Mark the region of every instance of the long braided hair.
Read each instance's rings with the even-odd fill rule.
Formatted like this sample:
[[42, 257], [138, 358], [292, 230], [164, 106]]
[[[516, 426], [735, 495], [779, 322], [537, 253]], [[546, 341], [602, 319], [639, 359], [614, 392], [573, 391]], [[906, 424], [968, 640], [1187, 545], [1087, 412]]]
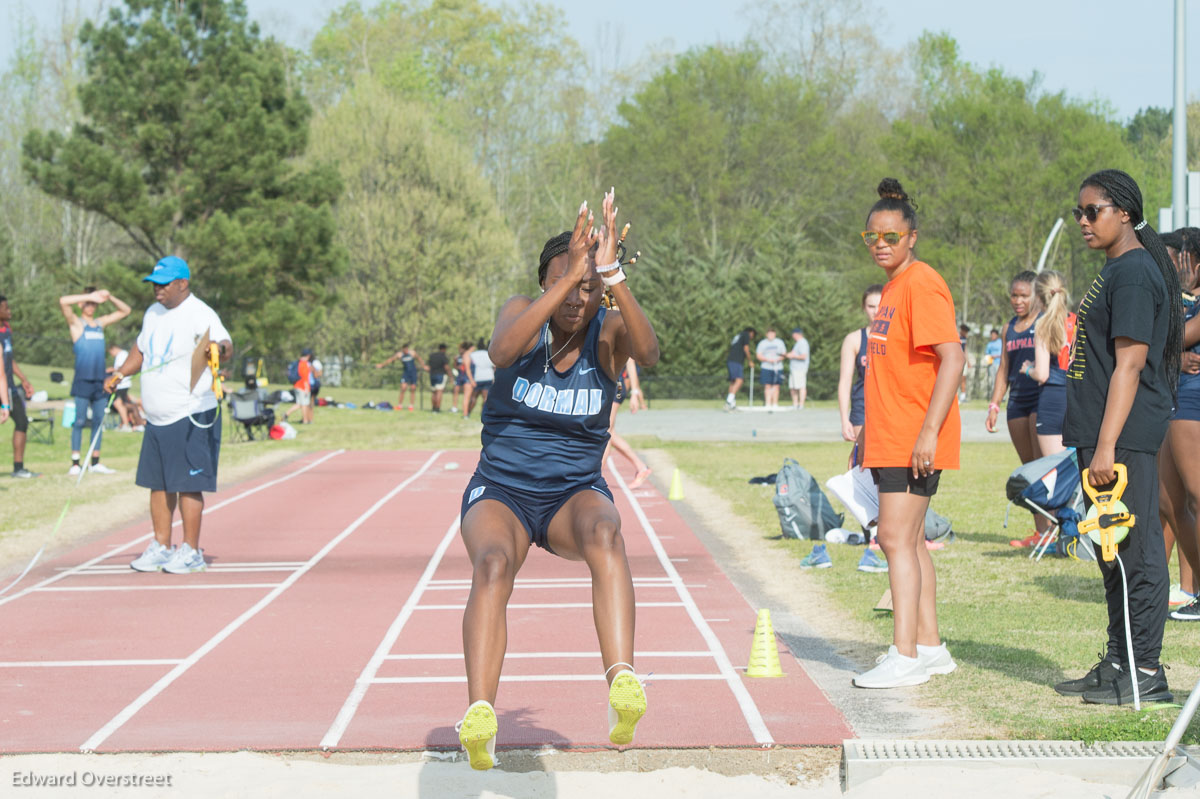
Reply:
[[1105, 169], [1089, 175], [1081, 184], [1080, 190], [1089, 185], [1098, 189], [1119, 209], [1128, 213], [1137, 238], [1159, 267], [1167, 289], [1169, 322], [1164, 354], [1167, 377], [1172, 395], [1176, 392], [1180, 371], [1183, 334], [1183, 312], [1181, 300], [1181, 288], [1177, 272], [1157, 232], [1144, 218], [1142, 193], [1135, 180], [1124, 171], [1113, 169]]

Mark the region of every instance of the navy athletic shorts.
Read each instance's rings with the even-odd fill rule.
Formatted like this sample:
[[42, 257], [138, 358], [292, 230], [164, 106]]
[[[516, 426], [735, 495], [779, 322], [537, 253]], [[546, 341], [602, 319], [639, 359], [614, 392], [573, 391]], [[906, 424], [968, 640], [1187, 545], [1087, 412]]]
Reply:
[[760, 373], [762, 385], [782, 385], [782, 369], [776, 370], [763, 368]]
[[[221, 433], [221, 426], [217, 421], [217, 409], [209, 409], [166, 425], [146, 424], [135, 481], [137, 485], [155, 491], [174, 493], [212, 492], [216, 490]], [[211, 425], [206, 428], [198, 425]]]
[[744, 367], [742, 363], [731, 361], [727, 361], [727, 370], [728, 378], [730, 381], [743, 379], [744, 373]]
[[558, 492], [530, 492], [503, 486], [476, 473], [472, 477], [463, 495], [460, 508], [460, 517], [465, 518], [473, 502], [482, 499], [491, 499], [501, 502], [510, 509], [525, 529], [532, 544], [553, 553], [548, 543], [548, 527], [555, 515], [569, 499], [581, 491], [594, 490], [613, 500], [613, 496], [603, 477], [599, 476], [593, 482], [574, 486]]
[[1194, 388], [1190, 387], [1181, 387], [1178, 393], [1175, 412], [1172, 418], [1178, 420], [1200, 421], [1200, 384]]
[[1007, 405], [1007, 411], [1006, 418], [1010, 421], [1015, 419], [1027, 417], [1037, 413], [1040, 391], [1031, 393], [1025, 396], [1014, 396], [1010, 393]]
[[1037, 406], [1037, 419], [1036, 426], [1038, 435], [1062, 435], [1067, 403], [1065, 385], [1042, 385]]
[[850, 423], [854, 426], [862, 426], [865, 422], [865, 400], [852, 398], [849, 416]]
[[484, 381], [476, 381], [474, 392], [476, 394], [489, 391], [493, 384], [493, 380], [486, 380]]

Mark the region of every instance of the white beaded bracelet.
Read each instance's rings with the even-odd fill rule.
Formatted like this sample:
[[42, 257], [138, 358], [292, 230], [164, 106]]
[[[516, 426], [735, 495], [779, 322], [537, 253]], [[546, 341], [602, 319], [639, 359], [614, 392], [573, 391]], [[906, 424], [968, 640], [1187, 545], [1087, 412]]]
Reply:
[[621, 265], [619, 261], [615, 261], [609, 265], [603, 266], [597, 265], [596, 269], [597, 273], [602, 274], [608, 273], [619, 269]]
[[609, 276], [605, 274], [600, 275], [603, 284], [607, 287], [612, 287], [626, 280], [626, 275], [623, 270], [618, 268], [618, 269], [615, 275]]

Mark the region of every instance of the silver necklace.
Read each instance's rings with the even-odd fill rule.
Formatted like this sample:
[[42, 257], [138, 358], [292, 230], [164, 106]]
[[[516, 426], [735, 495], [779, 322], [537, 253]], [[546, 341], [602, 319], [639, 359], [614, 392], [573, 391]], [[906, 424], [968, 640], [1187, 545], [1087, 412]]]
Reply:
[[558, 356], [573, 340], [578, 331], [573, 332], [564, 344], [556, 351], [552, 354], [549, 354], [552, 343], [552, 336], [550, 332], [549, 324], [547, 321], [545, 329], [546, 352], [547, 354], [544, 367], [544, 374], [548, 373], [552, 360]]

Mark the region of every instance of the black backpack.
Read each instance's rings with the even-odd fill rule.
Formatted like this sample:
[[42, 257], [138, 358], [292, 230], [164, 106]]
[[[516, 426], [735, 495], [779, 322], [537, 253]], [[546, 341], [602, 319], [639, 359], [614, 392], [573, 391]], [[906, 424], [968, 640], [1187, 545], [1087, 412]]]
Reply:
[[845, 515], [836, 513], [815, 479], [793, 459], [785, 458], [776, 480], [776, 489], [772, 501], [778, 514], [782, 532], [784, 538], [822, 540], [827, 531], [842, 525]]

